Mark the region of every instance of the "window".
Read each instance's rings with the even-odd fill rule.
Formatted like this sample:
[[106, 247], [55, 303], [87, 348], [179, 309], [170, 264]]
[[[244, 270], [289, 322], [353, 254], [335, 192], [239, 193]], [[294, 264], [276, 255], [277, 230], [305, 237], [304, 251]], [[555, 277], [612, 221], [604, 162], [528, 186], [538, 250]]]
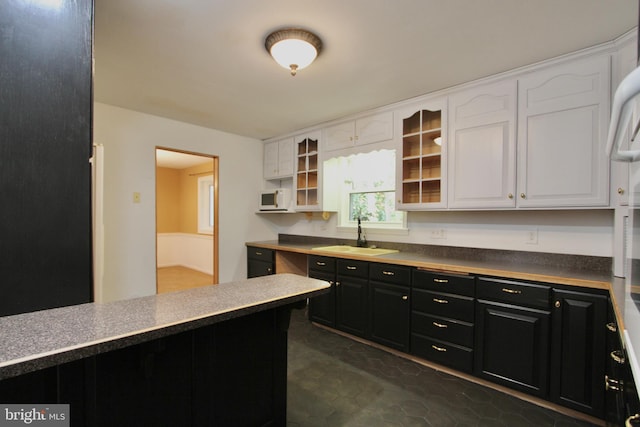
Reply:
[[356, 227], [358, 216], [362, 221], [364, 227], [373, 228], [400, 229], [406, 228], [406, 213], [395, 210], [395, 150], [380, 150], [368, 153], [364, 153], [333, 159], [337, 164], [335, 172], [339, 174], [341, 185], [339, 223], [339, 227]]
[[214, 186], [213, 175], [198, 177], [198, 232], [205, 234], [213, 234], [214, 214]]

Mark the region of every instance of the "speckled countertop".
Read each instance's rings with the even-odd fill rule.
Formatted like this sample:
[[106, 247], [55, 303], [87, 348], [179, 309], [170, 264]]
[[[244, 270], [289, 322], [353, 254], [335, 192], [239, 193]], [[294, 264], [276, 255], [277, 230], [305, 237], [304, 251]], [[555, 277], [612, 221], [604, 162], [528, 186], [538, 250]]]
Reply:
[[109, 351], [161, 337], [299, 301], [327, 291], [329, 286], [327, 282], [290, 274], [274, 275], [175, 292], [101, 304], [91, 303], [34, 312], [0, 318], [0, 379], [6, 378]]

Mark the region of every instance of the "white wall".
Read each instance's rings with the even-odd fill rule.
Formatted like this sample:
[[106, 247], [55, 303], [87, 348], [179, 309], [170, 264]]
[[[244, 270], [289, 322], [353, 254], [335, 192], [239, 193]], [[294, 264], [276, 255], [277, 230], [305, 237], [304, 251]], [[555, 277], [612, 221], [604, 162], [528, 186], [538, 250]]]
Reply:
[[[155, 170], [155, 147], [159, 146], [219, 156], [219, 282], [225, 282], [246, 278], [246, 241], [272, 239], [276, 237], [275, 225], [256, 214], [257, 191], [262, 186], [262, 161], [263, 145], [261, 141], [176, 121], [140, 113], [96, 102], [94, 108], [94, 143], [104, 145], [104, 265], [103, 288], [97, 292], [96, 301], [109, 301], [153, 294], [156, 290]], [[133, 204], [133, 192], [141, 193], [141, 203]]]
[[214, 271], [213, 260], [213, 235], [185, 233], [157, 233], [157, 267], [172, 267], [177, 266], [186, 267], [206, 274], [213, 275]]
[[[613, 210], [603, 209], [599, 210], [549, 211], [516, 211], [410, 212], [408, 218], [408, 232], [395, 234], [380, 232], [370, 229], [364, 223], [363, 228], [369, 241], [389, 241], [421, 244], [556, 253], [611, 257], [613, 244]], [[324, 221], [319, 214], [314, 214], [310, 220], [300, 213], [278, 217], [271, 215], [280, 233], [354, 239], [354, 244], [356, 239], [356, 230], [342, 231], [336, 227], [336, 215], [332, 215], [328, 221]], [[530, 232], [537, 232], [537, 243], [528, 243]], [[435, 236], [441, 235], [440, 230], [444, 230], [444, 239]]]

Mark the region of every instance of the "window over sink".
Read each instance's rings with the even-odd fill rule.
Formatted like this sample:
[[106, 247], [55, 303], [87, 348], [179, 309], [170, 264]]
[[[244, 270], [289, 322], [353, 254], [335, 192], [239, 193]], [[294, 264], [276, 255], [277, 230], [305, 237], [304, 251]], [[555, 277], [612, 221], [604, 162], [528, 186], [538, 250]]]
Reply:
[[395, 169], [396, 165], [395, 150], [384, 149], [366, 153], [362, 153], [346, 156], [331, 159], [332, 169], [337, 175], [339, 183], [338, 228], [356, 228], [358, 217], [362, 222], [362, 227], [366, 229], [406, 229], [406, 212], [395, 211]]

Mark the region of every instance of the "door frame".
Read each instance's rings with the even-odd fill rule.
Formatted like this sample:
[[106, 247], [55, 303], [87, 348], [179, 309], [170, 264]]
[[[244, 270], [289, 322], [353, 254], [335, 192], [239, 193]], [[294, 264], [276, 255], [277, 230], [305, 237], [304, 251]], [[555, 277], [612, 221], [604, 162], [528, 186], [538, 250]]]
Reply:
[[[214, 217], [212, 242], [213, 246], [213, 284], [219, 284], [219, 157], [215, 155], [162, 146], [156, 146], [154, 152], [156, 169], [157, 167], [157, 150], [168, 151], [202, 157], [213, 161], [213, 169], [212, 173], [213, 177], [214, 195]], [[158, 277], [157, 273], [158, 257], [158, 246], [157, 231], [158, 215], [157, 198], [158, 186], [157, 177], [154, 170], [154, 175], [156, 199], [154, 209], [156, 229], [155, 236], [155, 249], [156, 281], [156, 293], [158, 288]]]

